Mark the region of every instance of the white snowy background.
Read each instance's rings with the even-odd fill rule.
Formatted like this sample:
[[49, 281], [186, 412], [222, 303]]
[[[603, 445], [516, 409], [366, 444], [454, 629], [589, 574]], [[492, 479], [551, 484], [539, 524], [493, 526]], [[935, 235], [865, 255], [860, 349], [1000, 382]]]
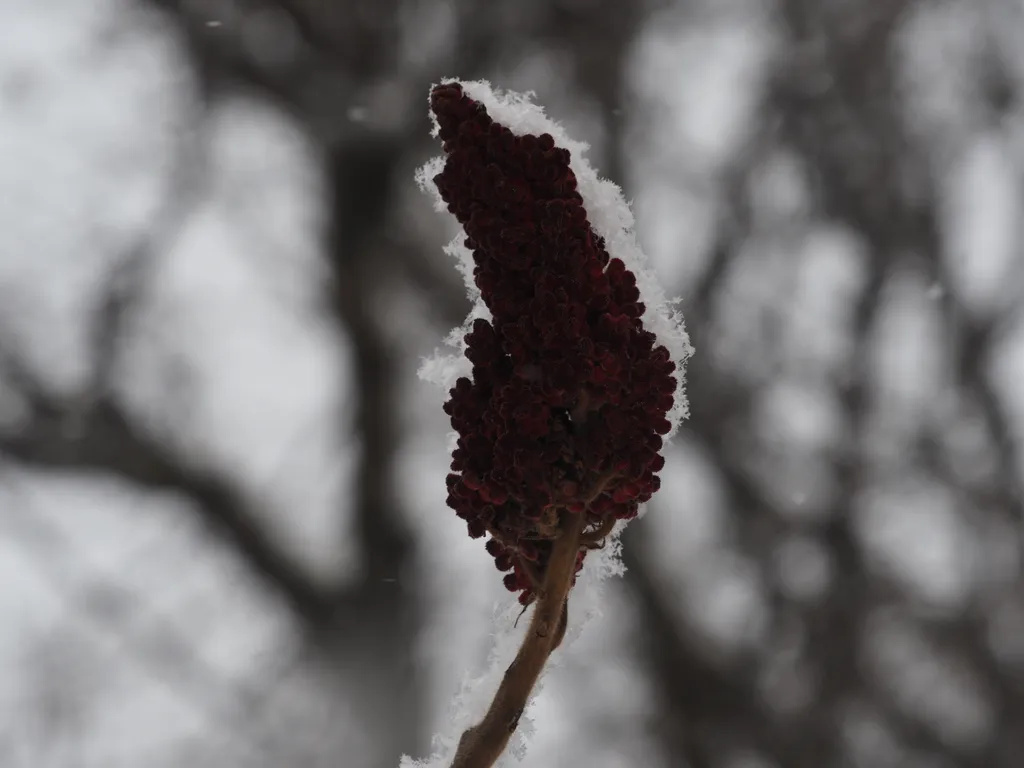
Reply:
[[[443, 392], [417, 379], [418, 366], [467, 312], [455, 263], [442, 250], [455, 231], [414, 185], [413, 170], [434, 153], [425, 116], [428, 84], [464, 64], [502, 87], [530, 91], [634, 201], [639, 237], [669, 295], [680, 295], [695, 345], [691, 413], [668, 452], [662, 490], [626, 546], [630, 575], [606, 588], [603, 613], [560, 658], [533, 710], [525, 766], [817, 765], [840, 753], [854, 765], [1014, 765], [1024, 707], [1024, 601], [1021, 589], [1021, 436], [1024, 423], [1024, 269], [1020, 238], [1024, 10], [1014, 2], [900, 3], [892, 15], [833, 1], [637, 3], [633, 12], [595, 2], [430, 2], [348, 3], [137, 0], [0, 0], [0, 764], [14, 766], [397, 766], [401, 752], [426, 757], [465, 675], [482, 671], [503, 589], [489, 557], [444, 504], [447, 463]], [[366, 349], [355, 336], [368, 318], [389, 356], [390, 470], [386, 507], [408, 530], [417, 556], [363, 592], [396, 601], [399, 632], [373, 634], [373, 600], [322, 626], [301, 611], [203, 505], [212, 478], [316, 594], [344, 593], [374, 567], [359, 543], [367, 428], [360, 409]], [[386, 218], [347, 255], [332, 182], [340, 158], [386, 168]], [[169, 476], [104, 448], [130, 433], [197, 475]], [[377, 189], [348, 190], [356, 219]], [[380, 30], [390, 49], [359, 38], [357, 24]], [[890, 92], [875, 97], [874, 71], [888, 72]], [[408, 653], [416, 683], [389, 652]], [[337, 303], [362, 298], [358, 313]]]

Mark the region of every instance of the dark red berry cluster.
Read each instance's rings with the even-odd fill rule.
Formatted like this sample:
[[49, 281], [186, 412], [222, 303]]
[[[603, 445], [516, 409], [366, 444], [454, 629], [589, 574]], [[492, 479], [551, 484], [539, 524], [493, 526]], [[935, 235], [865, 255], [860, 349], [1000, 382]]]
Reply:
[[[586, 514], [589, 545], [608, 532], [616, 519], [628, 519], [658, 489], [662, 442], [677, 383], [669, 353], [641, 323], [644, 310], [634, 276], [619, 259], [610, 259], [603, 239], [592, 232], [566, 149], [557, 147], [549, 134], [518, 136], [490, 118], [484, 106], [468, 97], [457, 82], [434, 87], [429, 102], [438, 122], [446, 160], [443, 170], [433, 179], [443, 200], [464, 228], [475, 265], [474, 278], [492, 320], [477, 319], [465, 339], [473, 378], [459, 378], [444, 407], [459, 438], [447, 480], [449, 505], [467, 522], [471, 537], [492, 536], [486, 547], [505, 576], [505, 585], [528, 604], [542, 575], [563, 514]], [[586, 551], [582, 549], [577, 561], [578, 571]]]

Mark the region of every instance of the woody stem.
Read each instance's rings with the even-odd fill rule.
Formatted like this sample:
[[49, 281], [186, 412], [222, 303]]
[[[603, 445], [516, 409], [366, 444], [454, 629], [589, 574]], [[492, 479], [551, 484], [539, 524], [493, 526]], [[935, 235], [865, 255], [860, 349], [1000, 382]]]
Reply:
[[588, 531], [581, 536], [581, 545], [588, 547], [595, 547], [601, 543], [612, 531], [617, 521], [615, 518], [608, 518], [601, 523], [601, 525], [592, 531]]
[[484, 718], [477, 724], [466, 730], [460, 740], [451, 768], [491, 768], [501, 755], [517, 726], [530, 694], [551, 653], [560, 642], [564, 633], [564, 614], [567, 596], [575, 573], [575, 566], [586, 516], [562, 511], [561, 533], [554, 542], [541, 585], [537, 591], [534, 611], [528, 630], [517, 655], [507, 670]]

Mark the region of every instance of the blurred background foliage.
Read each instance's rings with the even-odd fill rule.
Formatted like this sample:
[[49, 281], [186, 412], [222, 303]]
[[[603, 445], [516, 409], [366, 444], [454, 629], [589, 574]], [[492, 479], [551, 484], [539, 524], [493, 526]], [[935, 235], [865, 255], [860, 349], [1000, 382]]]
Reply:
[[539, 702], [528, 766], [1010, 768], [1024, 755], [1024, 601], [1021, 560], [1024, 399], [1024, 267], [1020, 226], [1024, 151], [1024, 6], [1009, 0], [488, 0], [0, 0], [0, 708], [0, 755], [8, 766], [254, 766], [393, 768], [401, 751], [424, 756], [464, 673], [482, 663], [500, 580], [485, 552], [444, 505], [447, 427], [440, 393], [417, 380], [415, 368], [469, 309], [458, 274], [441, 248], [456, 232], [413, 185], [413, 170], [436, 151], [425, 114], [428, 85], [452, 74], [535, 92], [550, 114], [591, 145], [591, 159], [635, 201], [639, 235], [671, 294], [680, 294], [697, 353], [688, 371], [692, 416], [669, 451], [662, 491], [626, 536], [627, 577], [609, 588], [606, 614], [567, 652]]

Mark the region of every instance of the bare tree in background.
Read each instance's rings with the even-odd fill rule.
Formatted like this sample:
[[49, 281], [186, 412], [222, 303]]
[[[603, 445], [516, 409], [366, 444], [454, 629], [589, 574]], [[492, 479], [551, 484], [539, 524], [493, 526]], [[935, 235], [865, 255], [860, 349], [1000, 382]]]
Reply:
[[[436, 338], [463, 320], [468, 304], [440, 249], [444, 237], [419, 225], [409, 195], [412, 171], [430, 152], [425, 100], [430, 83], [450, 74], [539, 90], [556, 118], [579, 119], [602, 171], [639, 198], [641, 238], [659, 224], [644, 217], [644, 194], [701, 198], [705, 233], [693, 232], [678, 290], [697, 352], [688, 373], [692, 415], [665, 470], [666, 492], [627, 538], [623, 598], [634, 616], [629, 643], [656, 701], [631, 727], [655, 744], [665, 766], [1013, 766], [1024, 749], [1024, 607], [1019, 560], [1021, 514], [1020, 397], [1002, 372], [1019, 356], [1023, 275], [1019, 233], [1012, 232], [986, 293], [966, 281], [975, 243], [957, 232], [956, 199], [989, 194], [955, 175], [982, 147], [1011, 180], [1010, 219], [1018, 218], [1023, 63], [1014, 44], [1024, 27], [1010, 3], [779, 1], [775, 3], [376, 2], [136, 0], [120, 24], [156, 23], [185, 50], [196, 90], [163, 201], [145, 235], [116, 255], [88, 315], [90, 348], [88, 384], [71, 392], [43, 375], [9, 315], [0, 326], [0, 377], [19, 414], [0, 430], [1, 467], [14, 484], [20, 471], [117, 479], [149, 494], [173, 494], [282, 605], [302, 636], [300, 661], [317, 675], [339, 708], [364, 733], [367, 754], [356, 759], [317, 735], [245, 728], [259, 704], [280, 682], [271, 669], [254, 691], [225, 691], [169, 626], [132, 624], [132, 604], [115, 577], [90, 592], [74, 545], [26, 509], [4, 511], [3, 530], [32, 553], [86, 624], [125, 639], [124, 653], [157, 677], [191, 685], [215, 729], [237, 729], [253, 764], [394, 766], [400, 753], [424, 754], [434, 718], [420, 643], [432, 624], [418, 585], [427, 566], [399, 488], [398, 461], [411, 428], [402, 408], [413, 350], [395, 329], [389, 306], [421, 305]], [[263, 515], [260, 489], [191, 448], [122, 396], [122, 342], [143, 313], [159, 263], [207, 189], [211, 114], [240, 93], [286, 114], [323, 166], [322, 288], [317, 309], [351, 346], [351, 403], [331, 414], [332, 428], [358, 446], [351, 503], [343, 508], [360, 561], [356, 577], [326, 578], [280, 542]], [[699, 56], [737, 56], [737, 38], [762, 52], [746, 83], [750, 107], [725, 160], [707, 161], [676, 124], [709, 107], [689, 102], [678, 116], [672, 84], [639, 72], [642, 50], [659, 47], [664, 76], [685, 81], [687, 66], [714, 68]], [[684, 563], [674, 556], [665, 525], [703, 502], [722, 534]], [[707, 618], [739, 595], [741, 622], [725, 643]], [[41, 686], [38, 700], [78, 730], [88, 726], [52, 703], [59, 695]], [[597, 722], [589, 732], [564, 735], [611, 751]], [[927, 555], [951, 542], [959, 571]], [[198, 746], [195, 759], [224, 764]], [[438, 525], [458, 524], [438, 508]], [[517, 82], [544, 71], [546, 82]]]

